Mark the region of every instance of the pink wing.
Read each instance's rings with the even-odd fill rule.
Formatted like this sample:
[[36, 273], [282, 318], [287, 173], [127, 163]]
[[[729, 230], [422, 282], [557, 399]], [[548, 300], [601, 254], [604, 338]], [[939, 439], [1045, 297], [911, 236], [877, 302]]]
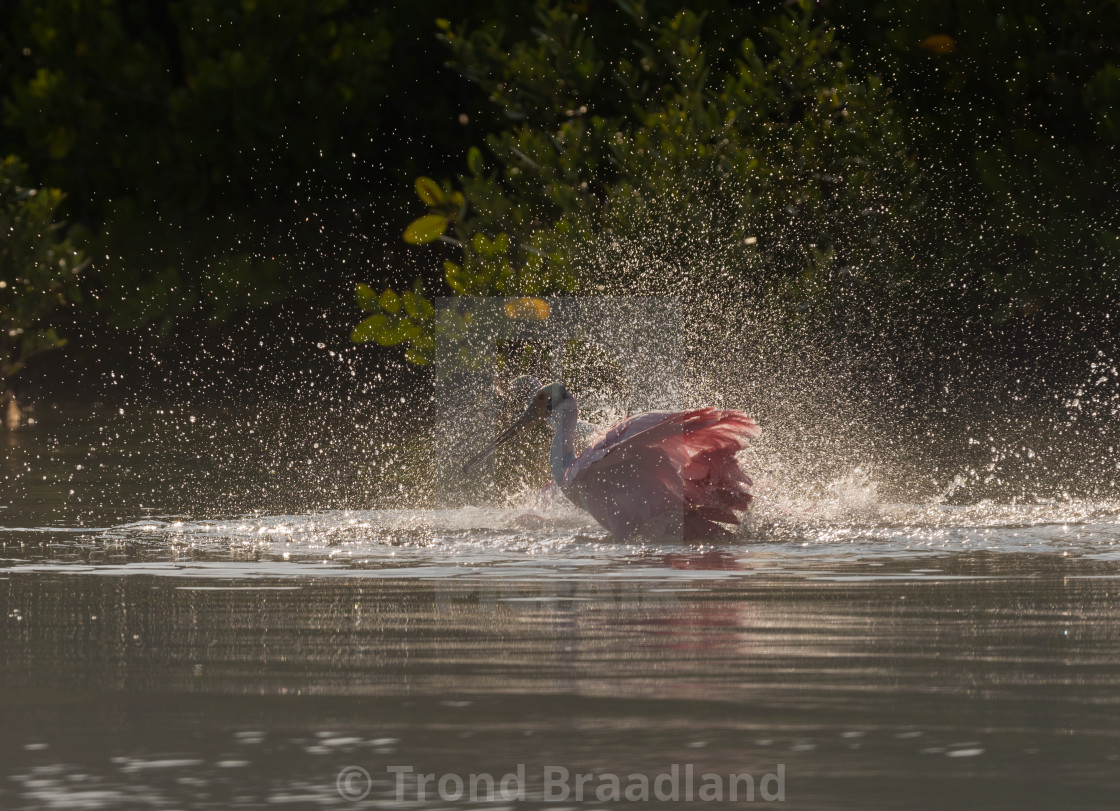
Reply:
[[578, 457], [565, 473], [562, 489], [577, 500], [597, 521], [616, 535], [625, 539], [644, 526], [682, 532], [689, 537], [708, 537], [723, 531], [713, 522], [738, 523], [734, 510], [747, 510], [751, 501], [750, 480], [738, 465], [735, 454], [760, 432], [754, 420], [740, 412], [706, 408], [682, 412], [654, 412], [633, 417], [616, 425]]

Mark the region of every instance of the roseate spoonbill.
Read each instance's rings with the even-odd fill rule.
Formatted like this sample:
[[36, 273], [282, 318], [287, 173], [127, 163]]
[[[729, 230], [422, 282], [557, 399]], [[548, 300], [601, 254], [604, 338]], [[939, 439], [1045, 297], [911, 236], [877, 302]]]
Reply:
[[680, 412], [660, 411], [633, 416], [610, 428], [577, 457], [574, 448], [578, 417], [578, 404], [561, 382], [554, 382], [535, 391], [525, 411], [489, 445], [463, 464], [466, 473], [522, 430], [548, 419], [554, 431], [550, 454], [551, 475], [565, 496], [618, 538], [627, 539], [637, 534], [701, 539], [726, 536], [726, 529], [719, 525], [740, 523], [735, 511], [747, 510], [752, 500], [750, 480], [741, 469], [734, 455], [760, 432], [754, 420], [739, 411], [704, 408]]

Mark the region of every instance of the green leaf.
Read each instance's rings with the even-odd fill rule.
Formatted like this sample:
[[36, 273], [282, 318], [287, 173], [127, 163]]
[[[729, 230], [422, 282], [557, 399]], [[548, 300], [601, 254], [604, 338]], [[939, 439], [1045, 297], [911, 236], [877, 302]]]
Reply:
[[446, 230], [448, 223], [448, 219], [440, 215], [429, 214], [419, 218], [411, 223], [404, 232], [403, 237], [405, 241], [411, 244], [424, 244], [438, 239]]
[[423, 366], [429, 365], [431, 361], [427, 354], [415, 348], [411, 348], [406, 351], [404, 356], [406, 361], [414, 365]]
[[478, 148], [473, 146], [468, 150], [467, 161], [468, 169], [475, 175], [480, 175], [483, 171], [484, 167], [482, 153]]
[[433, 207], [443, 204], [446, 198], [442, 188], [433, 179], [423, 176], [416, 178], [415, 185], [416, 191], [421, 200], [426, 204]]
[[378, 299], [377, 295], [372, 288], [365, 284], [358, 282], [355, 287], [355, 293], [360, 308], [365, 312], [372, 312], [378, 307]]
[[366, 318], [362, 321], [352, 330], [351, 337], [352, 342], [357, 343], [365, 343], [372, 340], [376, 340], [379, 335], [384, 331], [388, 324], [389, 317], [384, 314], [379, 313]]
[[410, 291], [405, 291], [401, 297], [405, 310], [409, 317], [419, 319], [421, 314], [416, 294]]
[[66, 156], [71, 150], [77, 141], [77, 134], [73, 127], [60, 126], [52, 130], [47, 137], [48, 151], [51, 158], [56, 160], [60, 160]]
[[382, 310], [387, 313], [395, 315], [400, 311], [400, 298], [392, 289], [388, 288], [379, 296], [378, 302]]
[[379, 345], [386, 347], [396, 346], [406, 340], [406, 337], [399, 324], [387, 327], [374, 338]]
[[405, 317], [400, 317], [390, 324], [375, 337], [376, 342], [383, 346], [390, 347], [418, 337], [421, 333], [420, 328]]
[[444, 263], [445, 274], [445, 278], [449, 286], [457, 294], [466, 296], [467, 290], [461, 267], [454, 263], [446, 260]]

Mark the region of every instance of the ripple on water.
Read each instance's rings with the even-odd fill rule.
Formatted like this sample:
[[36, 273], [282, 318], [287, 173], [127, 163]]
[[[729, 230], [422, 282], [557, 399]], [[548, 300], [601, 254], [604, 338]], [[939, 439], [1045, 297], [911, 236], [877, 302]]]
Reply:
[[[496, 575], [549, 579], [596, 568], [610, 571], [612, 577], [635, 576], [646, 567], [690, 572], [690, 576], [737, 576], [747, 571], [796, 572], [800, 562], [812, 561], [819, 577], [821, 563], [862, 560], [873, 566], [874, 561], [965, 553], [1029, 553], [1109, 559], [1120, 557], [1120, 507], [1114, 503], [1073, 501], [1049, 503], [952, 506], [937, 504], [861, 504], [853, 512], [840, 500], [794, 510], [783, 504], [762, 502], [744, 522], [735, 539], [715, 545], [666, 542], [619, 543], [571, 505], [556, 503], [501, 508], [415, 509], [325, 511], [299, 515], [245, 515], [204, 519], [175, 516], [152, 517], [111, 527], [0, 528], [1, 565], [12, 570], [150, 574], [202, 577], [326, 577], [339, 576], [435, 578]], [[941, 578], [936, 566], [891, 573], [891, 577]]]

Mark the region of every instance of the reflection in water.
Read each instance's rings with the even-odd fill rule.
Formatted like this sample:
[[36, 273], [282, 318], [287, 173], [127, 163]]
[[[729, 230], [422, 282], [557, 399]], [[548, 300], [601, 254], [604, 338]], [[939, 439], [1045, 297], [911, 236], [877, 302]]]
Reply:
[[358, 764], [374, 779], [369, 801], [392, 801], [391, 764], [408, 764], [431, 774], [506, 773], [525, 763], [528, 808], [543, 799], [543, 768], [658, 775], [672, 764], [692, 764], [699, 772], [765, 774], [784, 764], [791, 807], [1079, 807], [1107, 807], [1120, 785], [1120, 627], [1120, 579], [1109, 561], [1042, 555], [984, 553], [800, 563], [785, 571], [724, 550], [657, 556], [571, 571], [554, 565], [504, 576], [501, 565], [392, 577], [232, 576], [70, 575], [12, 567], [0, 582], [4, 613], [0, 683], [4, 718], [0, 806], [8, 807], [223, 807], [287, 802], [299, 807], [347, 807], [334, 786], [340, 768]]
[[[457, 807], [611, 807], [600, 803], [550, 802], [544, 769], [655, 776], [677, 765], [700, 774], [782, 774], [790, 808], [1113, 808], [1120, 776], [1120, 505], [1098, 500], [998, 504], [882, 503], [858, 487], [822, 488], [820, 498], [783, 500], [766, 493], [733, 544], [618, 544], [578, 510], [534, 497], [502, 508], [401, 506], [393, 480], [356, 487], [346, 454], [292, 430], [283, 449], [266, 444], [231, 484], [241, 460], [214, 473], [199, 447], [210, 431], [223, 452], [238, 459], [237, 432], [178, 412], [182, 443], [129, 434], [120, 422], [63, 424], [52, 434], [13, 434], [0, 477], [17, 488], [0, 495], [0, 808]], [[525, 772], [524, 799], [511, 803], [397, 803], [390, 766], [436, 775]], [[742, 807], [654, 798], [646, 807]], [[370, 790], [362, 802], [352, 802], [339, 787]], [[324, 498], [335, 487], [348, 498]]]

